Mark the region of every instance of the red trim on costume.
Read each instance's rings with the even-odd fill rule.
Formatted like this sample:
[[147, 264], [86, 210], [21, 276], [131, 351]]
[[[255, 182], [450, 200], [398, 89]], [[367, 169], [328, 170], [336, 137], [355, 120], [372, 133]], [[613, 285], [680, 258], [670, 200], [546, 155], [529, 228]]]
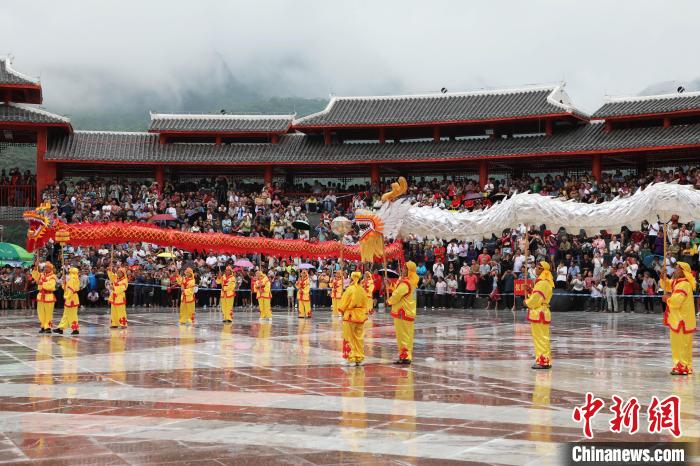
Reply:
[[531, 323], [540, 323], [548, 325], [551, 323], [551, 318], [548, 322], [545, 318], [545, 315], [543, 311], [540, 311], [540, 314], [538, 319], [533, 321], [530, 317], [529, 310], [526, 316], [526, 321], [530, 322]]
[[546, 299], [545, 295], [539, 290], [535, 290], [534, 289], [533, 294], [539, 294], [542, 298], [544, 300]]
[[687, 292], [684, 290], [680, 289], [678, 290], [674, 290], [672, 293], [672, 294], [681, 293], [687, 297]]
[[259, 300], [264, 299], [271, 299], [271, 296], [269, 295], [265, 295], [261, 296], [257, 296], [258, 301]]
[[[42, 291], [38, 293], [37, 302], [48, 303], [55, 303], [56, 301], [55, 294], [54, 296], [53, 292], [48, 292]], [[47, 298], [48, 295], [48, 300]]]
[[415, 317], [410, 317], [406, 315], [405, 310], [402, 308], [398, 310], [398, 312], [391, 311], [390, 314], [392, 317], [398, 319], [411, 322], [415, 321]]
[[687, 334], [695, 333], [697, 329], [696, 328], [688, 329], [687, 330], [685, 322], [684, 320], [680, 320], [676, 328], [673, 328], [669, 322], [668, 322], [666, 316], [665, 318], [664, 325], [666, 325], [672, 331], [676, 333], [680, 333]]

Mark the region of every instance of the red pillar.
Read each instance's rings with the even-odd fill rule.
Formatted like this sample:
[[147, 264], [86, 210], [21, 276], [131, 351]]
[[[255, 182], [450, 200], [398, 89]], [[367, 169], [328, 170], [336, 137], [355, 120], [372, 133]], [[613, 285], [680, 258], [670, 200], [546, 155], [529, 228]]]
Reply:
[[222, 141], [222, 137], [221, 135], [217, 135], [215, 138], [215, 145], [221, 145]]
[[271, 165], [267, 165], [265, 166], [264, 177], [264, 184], [267, 185], [271, 185], [273, 181], [273, 170]]
[[663, 120], [663, 127], [666, 128], [670, 127], [671, 125], [671, 121], [670, 117], [665, 117]]
[[36, 175], [37, 203], [41, 203], [41, 191], [56, 180], [56, 164], [45, 160], [44, 157], [47, 150], [47, 128], [41, 128], [37, 130], [36, 141], [37, 152]]
[[5, 89], [3, 99], [3, 101], [7, 103], [11, 102], [12, 98], [11, 97], [12, 94], [10, 89]]
[[593, 154], [592, 157], [592, 176], [593, 176], [595, 180], [599, 182], [601, 179], [602, 173], [601, 158], [600, 154]]
[[436, 127], [433, 127], [433, 138], [434, 142], [439, 142], [440, 140], [440, 129], [438, 126], [434, 126]]
[[479, 188], [482, 189], [487, 184], [488, 180], [488, 165], [486, 160], [480, 160], [479, 165]]
[[370, 168], [370, 174], [371, 186], [379, 186], [380, 182], [380, 175], [379, 166], [375, 164], [372, 164]]
[[612, 124], [610, 121], [606, 121], [604, 124], [604, 132], [606, 133], [610, 133], [608, 132], [612, 131]]
[[553, 122], [550, 120], [545, 120], [545, 132], [546, 136], [551, 136], [553, 133]]
[[159, 134], [159, 143], [162, 144], [166, 144], [167, 142], [167, 136], [163, 134]]
[[324, 129], [323, 133], [324, 135], [324, 141], [325, 145], [331, 145], [332, 141], [331, 133], [330, 129]]
[[273, 134], [271, 138], [271, 142], [272, 144], [276, 144], [279, 143], [279, 135], [277, 134]]
[[379, 129], [379, 142], [380, 144], [384, 144], [386, 140], [385, 130], [386, 129], [382, 127], [380, 128]]
[[155, 180], [158, 184], [160, 192], [163, 190], [165, 181], [165, 173], [164, 166], [162, 165], [158, 165], [155, 167], [155, 171], [154, 176]]

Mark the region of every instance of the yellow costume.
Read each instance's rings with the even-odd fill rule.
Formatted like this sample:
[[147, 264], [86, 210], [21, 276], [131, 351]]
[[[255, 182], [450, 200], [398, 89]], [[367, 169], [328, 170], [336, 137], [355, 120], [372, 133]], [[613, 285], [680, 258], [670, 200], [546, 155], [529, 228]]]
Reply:
[[256, 296], [258, 301], [260, 313], [260, 318], [265, 319], [272, 319], [271, 306], [271, 285], [268, 277], [263, 272], [257, 272], [255, 284]]
[[224, 275], [216, 279], [216, 283], [220, 285], [221, 287], [220, 303], [223, 321], [224, 323], [228, 323], [232, 322], [233, 316], [233, 312], [236, 284], [236, 278], [231, 267], [227, 265], [226, 270]]
[[674, 366], [671, 375], [687, 375], [693, 373], [692, 364], [693, 334], [696, 330], [696, 321], [694, 292], [696, 288], [696, 282], [691, 272], [690, 266], [684, 262], [677, 262], [678, 271], [673, 280], [662, 279], [661, 284], [664, 290], [672, 294], [664, 297], [667, 306], [664, 316], [664, 324], [670, 328], [670, 344]]
[[298, 304], [299, 308], [299, 318], [310, 318], [312, 314], [310, 302], [310, 283], [307, 271], [303, 270], [300, 275], [299, 279], [296, 283]]
[[343, 316], [343, 333], [349, 347], [349, 353], [346, 360], [351, 364], [360, 365], [364, 359], [364, 325], [367, 320], [367, 312], [366, 293], [362, 286], [358, 283], [361, 277], [360, 272], [353, 272], [351, 276], [352, 283], [343, 293], [339, 309]]
[[185, 276], [184, 278], [178, 275], [177, 282], [181, 287], [180, 318], [178, 323], [182, 324], [190, 323], [195, 324], [195, 286], [196, 286], [194, 274], [192, 268], [187, 268], [185, 271]]
[[391, 295], [386, 303], [391, 306], [391, 310], [390, 314], [394, 319], [394, 325], [397, 339], [397, 343], [399, 354], [399, 358], [395, 363], [402, 364], [410, 364], [412, 360], [412, 356], [414, 333], [414, 323], [416, 315], [416, 302], [415, 291], [418, 284], [419, 278], [416, 273], [416, 263], [409, 261], [405, 264], [406, 272], [406, 276], [397, 281]]
[[63, 333], [63, 331], [66, 327], [70, 326], [73, 334], [79, 334], [78, 310], [79, 306], [79, 298], [78, 293], [80, 288], [79, 273], [78, 269], [72, 267], [69, 271], [68, 279], [64, 285], [64, 309], [62, 318], [57, 329], [53, 331], [57, 333]]
[[523, 302], [528, 309], [526, 320], [531, 323], [531, 330], [535, 352], [535, 362], [532, 369], [546, 369], [550, 368], [552, 363], [550, 343], [550, 330], [551, 314], [549, 305], [553, 292], [554, 284], [549, 264], [543, 261], [538, 264], [542, 270], [536, 281], [531, 295]]
[[367, 310], [368, 314], [373, 314], [373, 302], [374, 282], [372, 278], [372, 274], [369, 272], [365, 272], [364, 278], [361, 283], [362, 287], [365, 292], [367, 299]]
[[37, 312], [41, 328], [40, 333], [51, 333], [53, 311], [56, 299], [54, 293], [56, 286], [56, 277], [54, 273], [54, 266], [50, 263], [46, 261], [45, 270], [42, 274], [37, 270], [33, 270], [32, 277], [37, 284], [38, 291], [37, 300]]
[[126, 327], [128, 323], [126, 312], [126, 291], [128, 287], [128, 279], [124, 268], [120, 268], [116, 274], [109, 270], [108, 275], [112, 288], [109, 299], [109, 302], [111, 306], [111, 317], [110, 328], [116, 328], [117, 326]]
[[333, 315], [338, 315], [343, 316], [339, 309], [340, 304], [343, 294], [344, 281], [341, 271], [336, 271], [333, 279], [331, 283], [332, 314]]

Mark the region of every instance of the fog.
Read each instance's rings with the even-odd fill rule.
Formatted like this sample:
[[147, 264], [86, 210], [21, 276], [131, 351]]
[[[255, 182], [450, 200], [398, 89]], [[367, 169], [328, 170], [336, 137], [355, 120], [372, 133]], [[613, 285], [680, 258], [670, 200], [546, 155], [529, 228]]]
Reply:
[[700, 6], [693, 0], [666, 2], [640, 0], [442, 1], [385, 0], [379, 1], [190, 1], [168, 0], [33, 1], [3, 0], [0, 10], [0, 54], [12, 53], [16, 70], [42, 78], [46, 108], [103, 109], [107, 106], [141, 105], [142, 99], [178, 103], [193, 89], [220, 89], [234, 85], [252, 96], [286, 96], [327, 98], [329, 94], [348, 95], [433, 92], [445, 87], [451, 91], [565, 81], [575, 105], [590, 113], [600, 106], [605, 95], [633, 94], [674, 90], [680, 83], [690, 90], [698, 88], [700, 54], [696, 51]]

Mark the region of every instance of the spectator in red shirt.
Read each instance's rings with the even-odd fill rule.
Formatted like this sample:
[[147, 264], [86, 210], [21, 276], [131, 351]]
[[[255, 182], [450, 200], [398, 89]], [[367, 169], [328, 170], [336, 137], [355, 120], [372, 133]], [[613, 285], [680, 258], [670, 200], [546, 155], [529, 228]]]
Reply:
[[481, 254], [477, 258], [480, 265], [489, 263], [491, 261], [491, 257], [488, 253], [486, 248], [484, 247]]
[[441, 244], [439, 244], [436, 248], [435, 246], [433, 253], [434, 253], [434, 256], [436, 263], [439, 259], [439, 262], [444, 263], [445, 256], [446, 252], [446, 248]]
[[626, 312], [628, 307], [629, 307], [631, 313], [634, 312], [634, 297], [633, 297], [635, 289], [635, 280], [631, 273], [629, 273], [624, 276], [623, 281], [623, 313]]

